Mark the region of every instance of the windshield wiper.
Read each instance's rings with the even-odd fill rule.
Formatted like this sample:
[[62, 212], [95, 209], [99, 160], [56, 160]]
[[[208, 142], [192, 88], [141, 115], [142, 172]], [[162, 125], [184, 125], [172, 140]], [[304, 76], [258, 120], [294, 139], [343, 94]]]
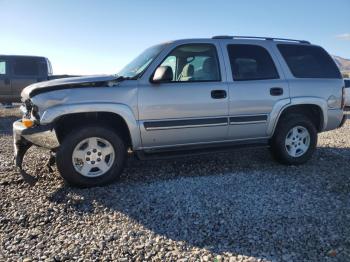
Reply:
[[119, 81], [129, 80], [131, 78], [127, 77], [121, 76], [116, 75], [116, 80]]
[[116, 75], [116, 80], [118, 81], [131, 80], [135, 80], [138, 78], [134, 77], [130, 77], [120, 76]]

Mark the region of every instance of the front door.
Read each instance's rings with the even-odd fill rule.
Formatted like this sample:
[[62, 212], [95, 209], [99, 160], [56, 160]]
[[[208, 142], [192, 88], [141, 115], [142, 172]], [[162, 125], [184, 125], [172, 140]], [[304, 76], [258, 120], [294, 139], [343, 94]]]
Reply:
[[223, 64], [218, 53], [218, 49], [215, 43], [194, 43], [177, 46], [167, 55], [159, 65], [171, 68], [173, 79], [166, 83], [154, 84], [150, 80], [139, 86], [139, 117], [142, 143], [144, 148], [175, 146], [223, 141], [227, 138], [228, 126], [228, 94], [227, 85], [221, 80], [225, 77], [220, 68]]
[[6, 58], [2, 57], [0, 57], [0, 102], [4, 102], [11, 101], [11, 95], [12, 97], [11, 90], [11, 83], [9, 75], [9, 68], [8, 61]]

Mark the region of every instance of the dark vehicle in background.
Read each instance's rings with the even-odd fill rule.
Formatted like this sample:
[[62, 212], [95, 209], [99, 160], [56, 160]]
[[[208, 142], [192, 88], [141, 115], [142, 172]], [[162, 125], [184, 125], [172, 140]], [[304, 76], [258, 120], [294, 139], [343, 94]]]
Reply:
[[0, 103], [6, 104], [14, 102], [20, 102], [21, 98], [21, 92], [25, 87], [34, 83], [39, 82], [50, 80], [58, 78], [69, 77], [66, 75], [59, 75], [53, 76], [52, 67], [50, 61], [46, 57], [32, 56], [4, 55], [0, 55]]

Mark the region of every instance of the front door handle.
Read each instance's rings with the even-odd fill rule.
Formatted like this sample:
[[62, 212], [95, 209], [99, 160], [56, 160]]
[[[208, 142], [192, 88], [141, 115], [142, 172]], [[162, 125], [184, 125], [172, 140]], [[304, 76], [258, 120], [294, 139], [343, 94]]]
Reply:
[[274, 87], [270, 89], [270, 95], [274, 96], [278, 96], [283, 95], [283, 88], [278, 87]]
[[212, 90], [211, 93], [211, 97], [214, 99], [223, 99], [227, 97], [227, 92], [224, 90]]

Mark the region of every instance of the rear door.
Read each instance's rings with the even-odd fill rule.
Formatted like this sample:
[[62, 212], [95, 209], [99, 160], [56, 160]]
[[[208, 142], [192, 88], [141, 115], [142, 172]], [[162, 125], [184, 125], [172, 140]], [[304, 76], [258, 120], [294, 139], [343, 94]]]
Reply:
[[45, 80], [43, 64], [40, 58], [32, 57], [14, 57], [12, 64], [12, 96], [15, 101], [20, 101], [20, 95], [22, 90], [27, 86], [33, 83], [39, 82]]
[[279, 68], [277, 59], [274, 55], [271, 47], [268, 41], [254, 41], [226, 40], [222, 42], [222, 47], [225, 57], [228, 75], [229, 95], [229, 139], [234, 140], [264, 138], [268, 137], [267, 130], [271, 112], [276, 103], [284, 99], [289, 99], [289, 90], [287, 81], [284, 78], [283, 73]]
[[11, 83], [9, 73], [9, 62], [7, 58], [5, 57], [1, 57], [0, 55], [0, 102], [4, 102], [11, 101]]

